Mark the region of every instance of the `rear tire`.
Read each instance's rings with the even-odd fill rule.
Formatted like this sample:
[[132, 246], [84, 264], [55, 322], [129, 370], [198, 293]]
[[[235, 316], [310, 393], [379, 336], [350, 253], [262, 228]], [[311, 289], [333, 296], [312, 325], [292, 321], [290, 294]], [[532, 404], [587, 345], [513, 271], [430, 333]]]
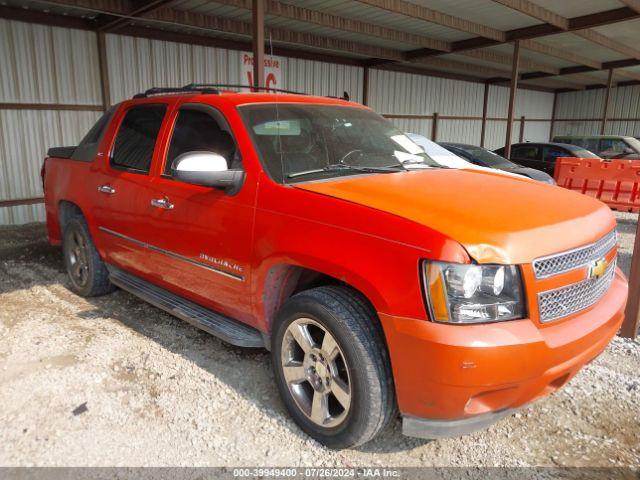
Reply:
[[323, 286], [296, 294], [285, 303], [276, 318], [272, 338], [272, 357], [276, 380], [281, 397], [289, 413], [300, 428], [317, 441], [330, 448], [339, 449], [360, 445], [372, 439], [389, 424], [396, 414], [393, 380], [385, 341], [376, 313], [368, 301], [358, 291], [342, 286]]
[[99, 296], [112, 292], [115, 288], [109, 280], [109, 274], [105, 264], [101, 259], [93, 243], [85, 220], [81, 217], [73, 217], [65, 224], [63, 242], [63, 253], [65, 265], [71, 285], [71, 290], [80, 295], [86, 297]]

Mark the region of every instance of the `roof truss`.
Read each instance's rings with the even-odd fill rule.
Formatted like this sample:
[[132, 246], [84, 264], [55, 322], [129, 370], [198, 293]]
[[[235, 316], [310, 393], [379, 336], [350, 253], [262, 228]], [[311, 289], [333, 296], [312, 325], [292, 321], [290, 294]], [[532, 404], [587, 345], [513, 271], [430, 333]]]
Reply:
[[[442, 60], [446, 60], [481, 75], [481, 68], [488, 74], [499, 69], [446, 59], [435, 60], [437, 56], [454, 53], [501, 66], [511, 65], [511, 56], [481, 48], [518, 39], [524, 49], [569, 61], [577, 66], [561, 68], [533, 59], [521, 58], [521, 68], [529, 71], [520, 75], [523, 81], [609, 69], [617, 69], [640, 64], [640, 50], [613, 40], [590, 28], [640, 17], [640, 0], [625, 0], [626, 7], [573, 18], [566, 18], [527, 0], [492, 0], [496, 3], [518, 11], [545, 23], [505, 32], [404, 0], [355, 0], [368, 6], [433, 23], [470, 34], [472, 38], [451, 42], [418, 34], [311, 9], [304, 6], [275, 0], [265, 0], [266, 14], [351, 33], [419, 47], [408, 51], [301, 31], [281, 28], [266, 28], [267, 35], [276, 42], [342, 52], [353, 56], [366, 57], [362, 64], [380, 67], [386, 64], [404, 65], [408, 62], [424, 67], [444, 68]], [[140, 23], [172, 25], [207, 32], [215, 31], [245, 37], [251, 37], [251, 23], [240, 20], [168, 7], [170, 0], [143, 1], [139, 0], [47, 0], [46, 3], [86, 9], [99, 15], [92, 21], [74, 19], [75, 23], [82, 23], [100, 31], [112, 31]], [[622, 54], [629, 58], [602, 63], [531, 39], [564, 31], [571, 32], [587, 40]], [[252, 0], [216, 0], [216, 2], [241, 8], [251, 9]], [[633, 72], [618, 70], [617, 75], [638, 79]]]

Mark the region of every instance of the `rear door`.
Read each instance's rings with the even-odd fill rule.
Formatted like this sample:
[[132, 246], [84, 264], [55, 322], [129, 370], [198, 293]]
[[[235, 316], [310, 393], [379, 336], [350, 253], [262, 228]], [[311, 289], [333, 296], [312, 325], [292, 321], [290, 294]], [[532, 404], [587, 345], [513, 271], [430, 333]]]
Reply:
[[192, 151], [205, 151], [219, 154], [226, 158], [230, 168], [242, 168], [242, 156], [232, 131], [223, 113], [212, 105], [188, 102], [171, 114], [171, 130], [159, 170], [153, 182], [153, 198], [165, 204], [152, 208], [153, 236], [151, 242], [159, 281], [167, 288], [198, 303], [237, 319], [248, 321], [251, 317], [249, 282], [255, 193], [255, 183], [247, 176], [240, 191], [232, 195], [220, 189], [184, 183], [172, 177], [171, 165], [179, 155]]
[[150, 215], [151, 181], [150, 170], [155, 157], [157, 140], [169, 105], [162, 103], [134, 105], [121, 112], [114, 121], [118, 124], [116, 134], [107, 152], [100, 152], [106, 157], [101, 170], [98, 174], [98, 200], [94, 207], [94, 220], [101, 249], [106, 261], [125, 269], [137, 273], [148, 273], [153, 270], [145, 246], [150, 237]]
[[522, 144], [511, 147], [511, 160], [523, 166], [537, 169], [541, 169], [542, 165], [542, 159], [541, 150], [539, 146], [535, 144]]

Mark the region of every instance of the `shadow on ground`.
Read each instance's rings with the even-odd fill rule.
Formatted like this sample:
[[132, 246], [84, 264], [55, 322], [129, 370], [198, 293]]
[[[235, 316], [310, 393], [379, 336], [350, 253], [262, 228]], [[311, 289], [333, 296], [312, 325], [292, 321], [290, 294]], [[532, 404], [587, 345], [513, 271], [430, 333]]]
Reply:
[[[125, 291], [118, 290], [108, 295], [84, 299], [94, 307], [78, 313], [78, 317], [85, 319], [107, 318], [115, 320], [133, 331], [150, 339], [165, 349], [181, 356], [222, 381], [262, 410], [272, 415], [286, 418], [283, 424], [298, 437], [307, 440], [306, 436], [289, 418], [279, 398], [271, 369], [270, 353], [263, 349], [248, 349], [232, 346], [150, 305]], [[61, 283], [68, 288], [60, 248], [48, 245], [44, 225], [36, 225], [0, 229], [0, 294]], [[427, 441], [405, 437], [401, 435], [401, 423], [398, 417], [378, 438], [356, 449], [363, 452], [390, 452], [410, 450], [424, 445]], [[23, 278], [11, 277], [3, 266], [4, 262], [11, 262], [29, 274]], [[56, 271], [57, 275], [44, 275], [40, 270], [42, 266]], [[69, 289], [69, 295], [74, 295]]]

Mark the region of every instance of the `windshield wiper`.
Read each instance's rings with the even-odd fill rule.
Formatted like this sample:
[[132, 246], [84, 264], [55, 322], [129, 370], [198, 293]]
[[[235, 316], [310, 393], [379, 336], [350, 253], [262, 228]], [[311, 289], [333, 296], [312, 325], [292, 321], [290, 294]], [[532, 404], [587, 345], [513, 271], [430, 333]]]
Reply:
[[344, 164], [331, 164], [319, 169], [315, 169], [292, 173], [286, 176], [289, 178], [293, 178], [317, 173], [342, 171], [349, 170], [367, 173], [389, 173], [401, 171], [400, 169], [404, 170], [403, 165], [391, 166], [356, 166]]
[[410, 168], [414, 165], [424, 165], [425, 167], [437, 169], [447, 169], [452, 168], [438, 163], [432, 164], [427, 163], [424, 161], [415, 160], [411, 159], [408, 159], [401, 162], [402, 165], [407, 167], [407, 169], [412, 169]]

